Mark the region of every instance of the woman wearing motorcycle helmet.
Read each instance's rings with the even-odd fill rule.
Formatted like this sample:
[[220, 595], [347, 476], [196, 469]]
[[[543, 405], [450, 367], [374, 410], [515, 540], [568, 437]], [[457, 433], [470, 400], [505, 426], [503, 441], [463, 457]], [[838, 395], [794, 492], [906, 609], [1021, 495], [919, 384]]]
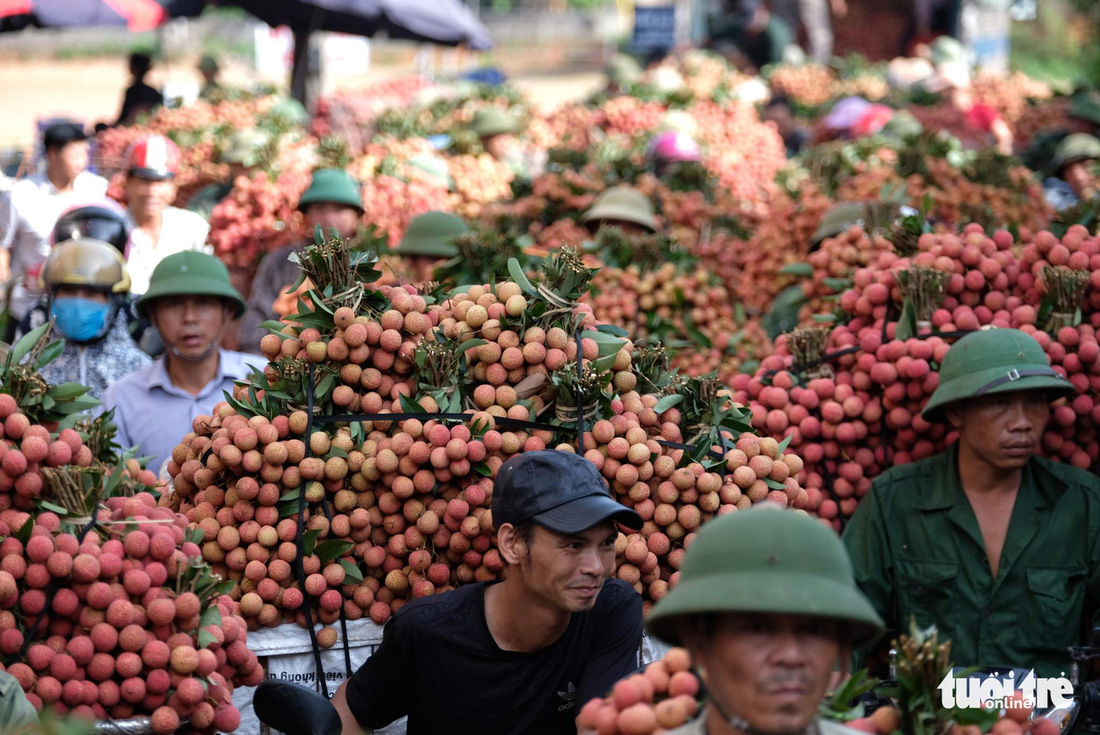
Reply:
[[[49, 235], [48, 245], [51, 250], [62, 242], [83, 237], [109, 243], [125, 256], [127, 251], [132, 224], [125, 210], [113, 200], [103, 199], [72, 206], [61, 213]], [[49, 316], [47, 295], [42, 295], [27, 312], [17, 326], [16, 336], [20, 336], [46, 322]], [[41, 279], [42, 263], [27, 271], [32, 283]]]
[[127, 319], [127, 295], [130, 283], [123, 256], [113, 245], [95, 239], [79, 237], [61, 243], [52, 250], [41, 269], [40, 282], [46, 293], [46, 312], [54, 321], [55, 337], [63, 339], [65, 346], [60, 356], [41, 370], [42, 377], [49, 383], [77, 382], [90, 388], [90, 395], [100, 399], [110, 383], [150, 363], [152, 359], [139, 349], [130, 335]]
[[[132, 223], [125, 209], [112, 199], [102, 199], [79, 204], [66, 209], [59, 217], [49, 235], [49, 246], [52, 251], [58, 244], [69, 240], [83, 238], [97, 240], [109, 244], [125, 257], [128, 251]], [[16, 335], [20, 336], [45, 323], [50, 317], [49, 294], [44, 294], [27, 313], [17, 326]], [[127, 304], [126, 312], [132, 334], [139, 325], [139, 321]], [[41, 277], [42, 265], [35, 267], [31, 274], [36, 281]]]

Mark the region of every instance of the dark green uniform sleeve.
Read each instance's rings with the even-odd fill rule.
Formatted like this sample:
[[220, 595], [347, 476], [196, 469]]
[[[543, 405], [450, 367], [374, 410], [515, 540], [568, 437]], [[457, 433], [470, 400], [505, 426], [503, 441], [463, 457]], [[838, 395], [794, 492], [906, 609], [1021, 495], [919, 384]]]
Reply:
[[[1088, 529], [1088, 536], [1090, 540], [1088, 576], [1086, 582], [1087, 607], [1095, 611], [1090, 624], [1093, 628], [1100, 626], [1100, 505], [1092, 504], [1090, 508], [1090, 515]], [[1088, 637], [1081, 644], [1088, 644]]]
[[[894, 566], [887, 534], [887, 525], [876, 489], [873, 485], [867, 495], [863, 498], [844, 532], [842, 539], [852, 563], [856, 583], [879, 615], [885, 622], [888, 628], [893, 624], [892, 603], [894, 588]], [[854, 652], [854, 664], [859, 665], [868, 650]]]

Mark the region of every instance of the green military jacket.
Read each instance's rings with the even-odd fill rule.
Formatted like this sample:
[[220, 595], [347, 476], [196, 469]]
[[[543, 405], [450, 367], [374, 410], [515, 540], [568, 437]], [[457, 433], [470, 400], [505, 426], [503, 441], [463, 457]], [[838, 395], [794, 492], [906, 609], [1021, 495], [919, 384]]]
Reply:
[[1024, 468], [996, 579], [992, 577], [977, 519], [957, 477], [957, 448], [914, 463], [897, 467], [878, 477], [842, 535], [853, 562], [857, 583], [893, 632], [908, 632], [911, 615], [922, 628], [935, 623], [942, 639], [951, 639], [954, 665], [1033, 668], [1039, 676], [1058, 676], [1069, 671], [1068, 647], [1085, 643], [1100, 603], [1100, 479], [1073, 467], [1034, 456]]

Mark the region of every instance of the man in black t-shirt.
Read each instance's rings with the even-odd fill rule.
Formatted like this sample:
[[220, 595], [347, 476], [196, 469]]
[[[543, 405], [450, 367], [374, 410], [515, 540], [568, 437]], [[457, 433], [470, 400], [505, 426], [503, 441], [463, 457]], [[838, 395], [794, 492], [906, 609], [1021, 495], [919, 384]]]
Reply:
[[499, 552], [509, 568], [504, 582], [471, 584], [450, 592], [416, 600], [402, 608], [386, 626], [379, 650], [337, 691], [333, 701], [343, 720], [345, 735], [382, 727], [408, 714], [407, 735], [465, 735], [575, 735], [579, 704], [606, 693], [617, 680], [637, 669], [643, 603], [633, 588], [620, 580], [607, 581], [614, 569], [616, 522], [637, 530], [643, 525], [639, 515], [614, 500], [596, 466], [576, 454], [549, 450], [520, 454], [500, 467], [491, 501]]

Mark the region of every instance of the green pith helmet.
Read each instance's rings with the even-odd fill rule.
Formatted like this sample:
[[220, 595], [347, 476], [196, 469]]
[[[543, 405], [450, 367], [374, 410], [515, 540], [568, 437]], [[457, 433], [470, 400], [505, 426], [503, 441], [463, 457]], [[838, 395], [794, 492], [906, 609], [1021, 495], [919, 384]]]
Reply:
[[802, 615], [838, 621], [847, 625], [850, 643], [857, 646], [871, 642], [885, 631], [882, 621], [855, 583], [851, 562], [837, 534], [819, 521], [798, 511], [766, 506], [724, 515], [705, 523], [683, 558], [679, 582], [652, 610], [645, 624], [656, 636], [675, 645], [680, 644], [677, 621], [686, 616], [729, 613]]
[[846, 231], [851, 226], [863, 223], [868, 215], [865, 204], [861, 202], [842, 202], [835, 205], [826, 212], [811, 239], [811, 246], [817, 246], [827, 238], [834, 237]]
[[411, 221], [400, 243], [392, 252], [402, 255], [422, 255], [441, 258], [451, 258], [458, 254], [457, 248], [454, 244], [454, 240], [470, 231], [465, 221], [457, 216], [446, 212], [432, 211], [418, 216]]
[[1071, 103], [1067, 113], [1069, 117], [1085, 120], [1094, 124], [1100, 126], [1100, 100], [1095, 93], [1083, 91], [1073, 95], [1071, 99]]
[[615, 54], [607, 64], [606, 73], [609, 81], [619, 87], [623, 87], [637, 83], [641, 77], [642, 73], [641, 65], [632, 57], [624, 54]]
[[1051, 162], [1050, 171], [1059, 172], [1065, 165], [1078, 161], [1100, 159], [1100, 139], [1086, 133], [1077, 133], [1066, 136], [1058, 145]]
[[172, 296], [217, 296], [235, 304], [235, 319], [243, 314], [247, 305], [244, 299], [231, 283], [228, 269], [218, 258], [196, 251], [185, 251], [168, 256], [156, 266], [150, 278], [149, 289], [136, 300], [136, 308], [141, 316], [147, 317], [150, 303], [158, 298]]
[[615, 220], [633, 223], [655, 232], [658, 228], [652, 203], [647, 196], [633, 187], [626, 185], [619, 185], [605, 190], [598, 196], [589, 210], [584, 213], [582, 220], [585, 224], [606, 220]]
[[218, 62], [212, 55], [204, 55], [199, 62], [198, 67], [201, 71], [211, 73], [217, 73], [220, 69]]
[[923, 132], [923, 126], [912, 113], [906, 110], [898, 110], [893, 115], [890, 120], [886, 123], [881, 132], [885, 136], [897, 139], [903, 139], [911, 136], [918, 135]]
[[1041, 390], [1053, 394], [1073, 394], [1075, 387], [1051, 368], [1045, 352], [1033, 337], [1017, 329], [986, 329], [969, 334], [952, 346], [942, 362], [938, 386], [921, 412], [922, 417], [929, 422], [945, 421], [943, 409], [948, 405], [957, 401], [1005, 392], [1028, 390]]
[[258, 165], [262, 149], [270, 141], [270, 137], [267, 133], [255, 128], [236, 131], [230, 138], [228, 147], [218, 158], [219, 163], [239, 164], [248, 167]]
[[362, 214], [364, 210], [362, 203], [359, 185], [347, 172], [341, 169], [331, 168], [314, 171], [310, 184], [300, 199], [298, 209], [304, 211], [310, 204], [321, 203], [333, 203], [346, 205], [355, 208]]
[[488, 107], [477, 110], [470, 125], [471, 130], [481, 138], [485, 138], [503, 134], [515, 134], [519, 129], [519, 123], [512, 114], [507, 111], [497, 107]]
[[965, 62], [967, 61], [967, 54], [964, 46], [955, 38], [948, 36], [940, 36], [930, 44], [931, 60], [934, 65]]

